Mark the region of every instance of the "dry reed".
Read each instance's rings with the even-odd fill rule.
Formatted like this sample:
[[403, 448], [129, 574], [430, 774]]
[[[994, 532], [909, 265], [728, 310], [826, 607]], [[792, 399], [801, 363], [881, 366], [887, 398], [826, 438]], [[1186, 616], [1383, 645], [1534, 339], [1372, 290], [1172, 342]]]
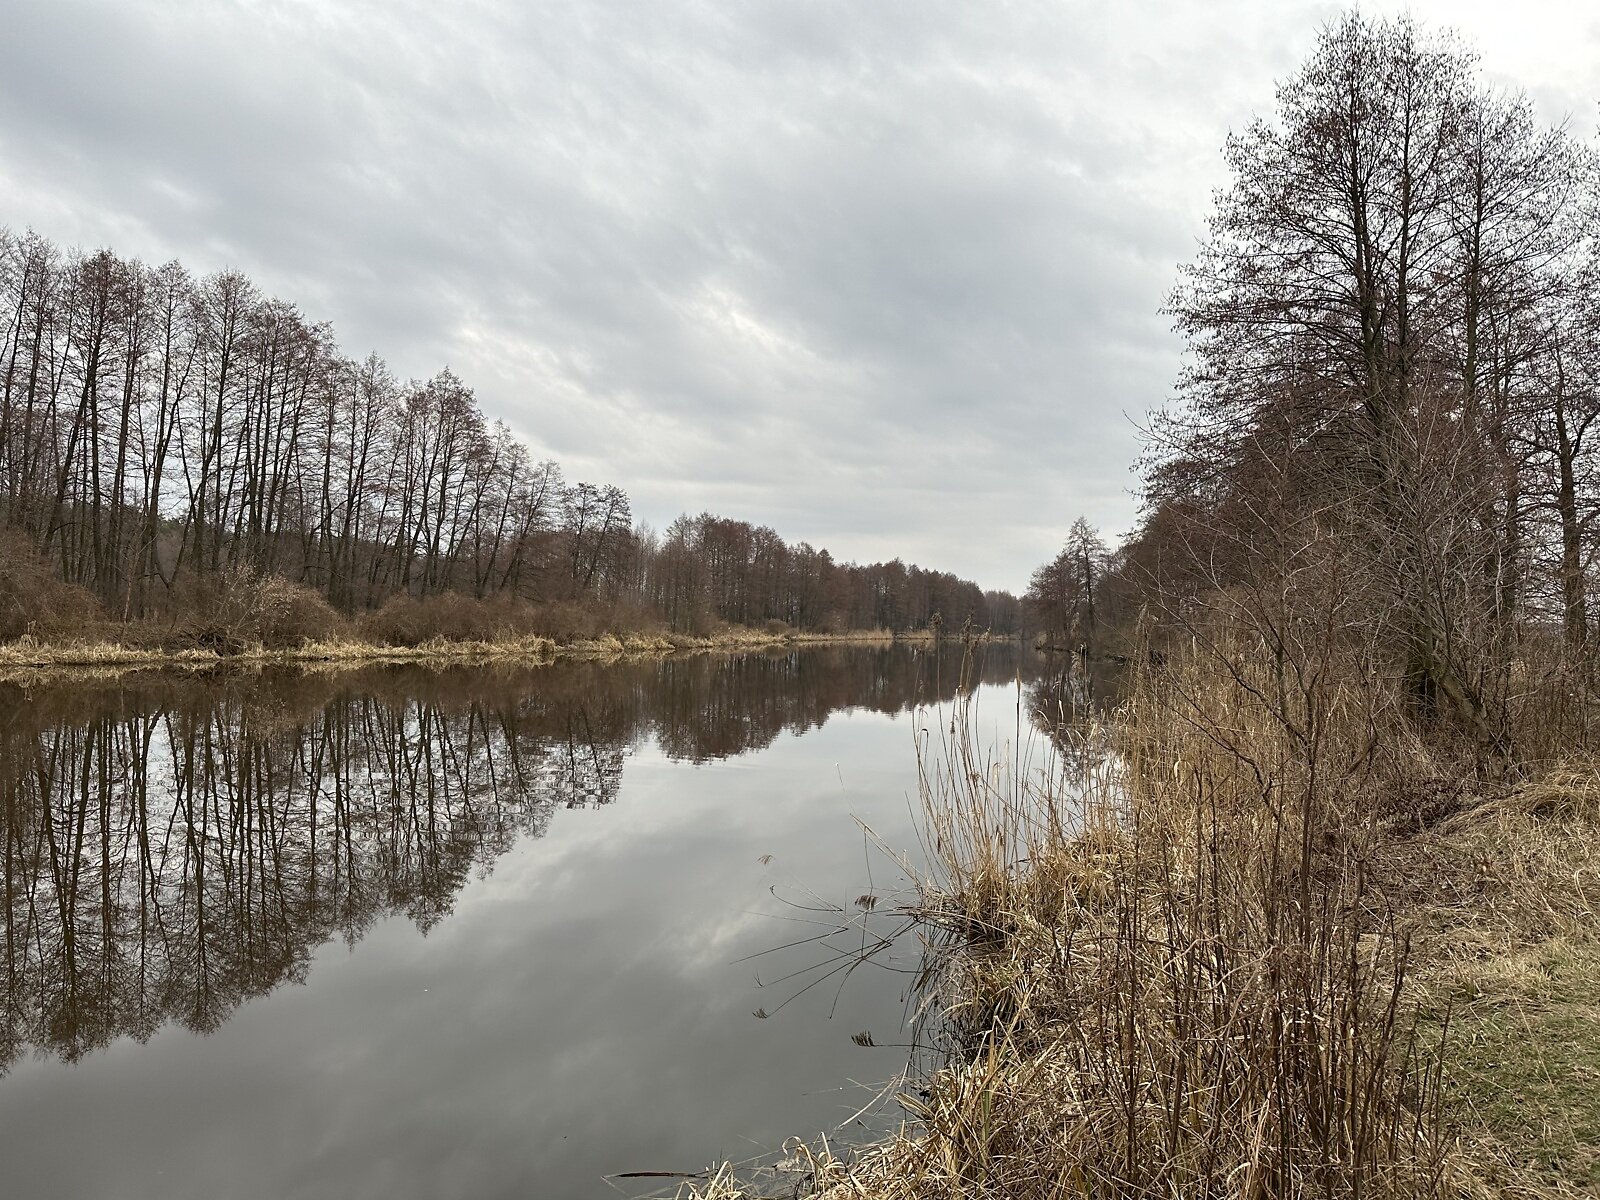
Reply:
[[27, 635], [0, 645], [0, 679], [39, 681], [54, 678], [111, 678], [127, 672], [161, 670], [190, 674], [226, 668], [248, 670], [271, 665], [321, 669], [383, 664], [473, 664], [497, 662], [542, 663], [561, 658], [612, 660], [643, 658], [693, 651], [745, 651], [787, 646], [846, 644], [880, 645], [896, 642], [895, 634], [880, 629], [841, 634], [814, 634], [798, 631], [772, 632], [732, 627], [702, 637], [665, 633], [621, 633], [561, 642], [539, 635], [510, 635], [488, 638], [429, 638], [414, 644], [389, 644], [348, 637], [302, 641], [299, 645], [276, 647], [247, 642], [220, 650], [208, 647], [127, 644], [115, 641], [42, 641]]

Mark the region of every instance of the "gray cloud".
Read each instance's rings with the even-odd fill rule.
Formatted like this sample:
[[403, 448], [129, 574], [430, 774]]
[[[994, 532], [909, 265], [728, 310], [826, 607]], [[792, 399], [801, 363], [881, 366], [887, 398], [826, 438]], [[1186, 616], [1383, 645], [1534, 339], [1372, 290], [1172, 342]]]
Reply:
[[[0, 44], [0, 221], [67, 241], [210, 269], [231, 264], [336, 327], [349, 353], [378, 349], [404, 374], [428, 375], [447, 362], [476, 387], [483, 405], [577, 475], [623, 483], [652, 522], [706, 506], [863, 559], [898, 554], [1000, 586], [1019, 587], [1080, 510], [1115, 533], [1134, 516], [1128, 489], [1140, 418], [1167, 396], [1180, 351], [1158, 309], [1200, 232], [1225, 133], [1271, 105], [1273, 79], [1291, 70], [1335, 4], [839, 3], [798, 0], [634, 5], [617, 0], [457, 3], [20, 0], [9, 7]], [[1423, 20], [1453, 22], [1481, 48], [1490, 76], [1525, 84], [1549, 117], [1592, 125], [1600, 28], [1585, 7], [1521, 4], [1514, 13], [1439, 0], [1410, 6]]]

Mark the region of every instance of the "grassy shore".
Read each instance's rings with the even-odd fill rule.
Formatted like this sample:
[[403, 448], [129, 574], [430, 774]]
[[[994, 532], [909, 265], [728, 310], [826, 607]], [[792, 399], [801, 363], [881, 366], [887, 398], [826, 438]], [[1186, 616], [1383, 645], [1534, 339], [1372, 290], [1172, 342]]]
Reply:
[[1457, 1139], [1480, 1195], [1600, 1195], [1600, 763], [1568, 764], [1535, 779], [1482, 796], [1429, 831], [1390, 842], [1384, 874], [1411, 892], [1410, 914], [1418, 925], [1414, 979], [1420, 1014], [1428, 1029], [1442, 1035], [1444, 1133]]
[[897, 634], [882, 629], [827, 634], [790, 630], [769, 631], [745, 628], [730, 628], [705, 636], [652, 632], [630, 632], [561, 641], [539, 636], [513, 636], [483, 640], [434, 638], [417, 645], [387, 645], [355, 639], [316, 640], [289, 647], [246, 646], [230, 653], [201, 648], [140, 645], [108, 640], [86, 642], [21, 640], [0, 644], [0, 680], [88, 677], [106, 678], [125, 673], [151, 670], [192, 673], [284, 666], [323, 670], [353, 669], [376, 664], [467, 665], [502, 662], [537, 664], [568, 658], [592, 660], [639, 658], [699, 651], [734, 651], [831, 644], [883, 645], [898, 642], [928, 644], [937, 639], [926, 631]]
[[[1326, 678], [1297, 699], [1274, 693], [1274, 664], [1241, 647], [1221, 674], [1201, 655], [1175, 655], [1133, 681], [1128, 699], [1102, 723], [1065, 729], [1051, 758], [976, 746], [959, 711], [922, 762], [929, 870], [915, 912], [929, 933], [928, 999], [944, 1042], [944, 1065], [906, 1088], [904, 1127], [886, 1142], [846, 1151], [818, 1142], [797, 1149], [809, 1169], [800, 1194], [871, 1200], [1032, 1200], [1039, 1197], [1558, 1197], [1600, 1193], [1600, 763], [1526, 763], [1494, 779], [1462, 767], [1410, 735], [1395, 698], [1358, 673]], [[725, 1167], [681, 1194], [711, 1200], [768, 1195], [748, 1175]]]

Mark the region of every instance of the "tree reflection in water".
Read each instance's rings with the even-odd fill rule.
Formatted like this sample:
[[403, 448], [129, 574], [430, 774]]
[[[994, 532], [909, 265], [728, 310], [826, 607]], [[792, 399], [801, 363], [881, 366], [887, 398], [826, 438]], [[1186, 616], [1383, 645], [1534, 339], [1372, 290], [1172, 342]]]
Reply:
[[1035, 677], [1026, 689], [1025, 701], [1034, 726], [1050, 740], [1062, 783], [1070, 789], [1086, 786], [1092, 774], [1103, 767], [1111, 750], [1103, 738], [1102, 716], [1120, 702], [1125, 668], [1120, 662], [1104, 658], [1086, 659], [1074, 654], [1053, 653], [1042, 658]]
[[[336, 936], [353, 945], [378, 919], [402, 912], [424, 932], [445, 917], [473, 871], [487, 872], [519, 836], [543, 836], [557, 808], [606, 806], [618, 797], [628, 753], [649, 739], [672, 759], [704, 762], [767, 746], [783, 731], [804, 732], [847, 707], [893, 712], [954, 697], [962, 671], [961, 653], [942, 651], [831, 649], [609, 665], [571, 663], [533, 670], [436, 672], [382, 669], [330, 676], [284, 674], [207, 680], [138, 679], [107, 688], [0, 686], [0, 831], [5, 957], [0, 1072], [31, 1049], [72, 1061], [122, 1035], [144, 1039], [169, 1022], [208, 1033], [248, 998], [305, 978], [314, 949]], [[976, 658], [976, 680], [1001, 683], [1018, 672], [1019, 652], [990, 648]]]

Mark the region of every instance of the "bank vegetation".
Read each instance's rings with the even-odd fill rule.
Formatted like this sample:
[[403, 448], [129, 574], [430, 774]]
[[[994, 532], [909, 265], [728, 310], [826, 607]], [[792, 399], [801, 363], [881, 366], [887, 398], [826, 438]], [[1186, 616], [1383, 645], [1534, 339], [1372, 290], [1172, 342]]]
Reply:
[[[1528, 98], [1488, 87], [1458, 41], [1399, 22], [1350, 15], [1323, 29], [1308, 62], [1279, 86], [1275, 112], [1232, 136], [1208, 236], [1170, 305], [1191, 354], [1177, 402], [1152, 430], [1142, 523], [1113, 553], [1083, 524], [1035, 578], [1030, 600], [1071, 665], [1066, 686], [1035, 697], [1051, 760], [976, 747], [957, 719], [924, 756], [930, 873], [917, 909], [930, 933], [928, 1028], [945, 1038], [945, 1065], [907, 1083], [903, 1134], [864, 1150], [803, 1149], [815, 1194], [875, 1198], [1564, 1196], [1600, 1193], [1600, 771], [1593, 604], [1600, 490], [1593, 435], [1600, 410], [1600, 311], [1594, 154], [1562, 129], [1541, 125]], [[1120, 694], [1106, 706], [1087, 703], [1085, 682], [1109, 659], [1124, 664]], [[728, 1198], [758, 1190], [736, 1171], [693, 1191]]]

